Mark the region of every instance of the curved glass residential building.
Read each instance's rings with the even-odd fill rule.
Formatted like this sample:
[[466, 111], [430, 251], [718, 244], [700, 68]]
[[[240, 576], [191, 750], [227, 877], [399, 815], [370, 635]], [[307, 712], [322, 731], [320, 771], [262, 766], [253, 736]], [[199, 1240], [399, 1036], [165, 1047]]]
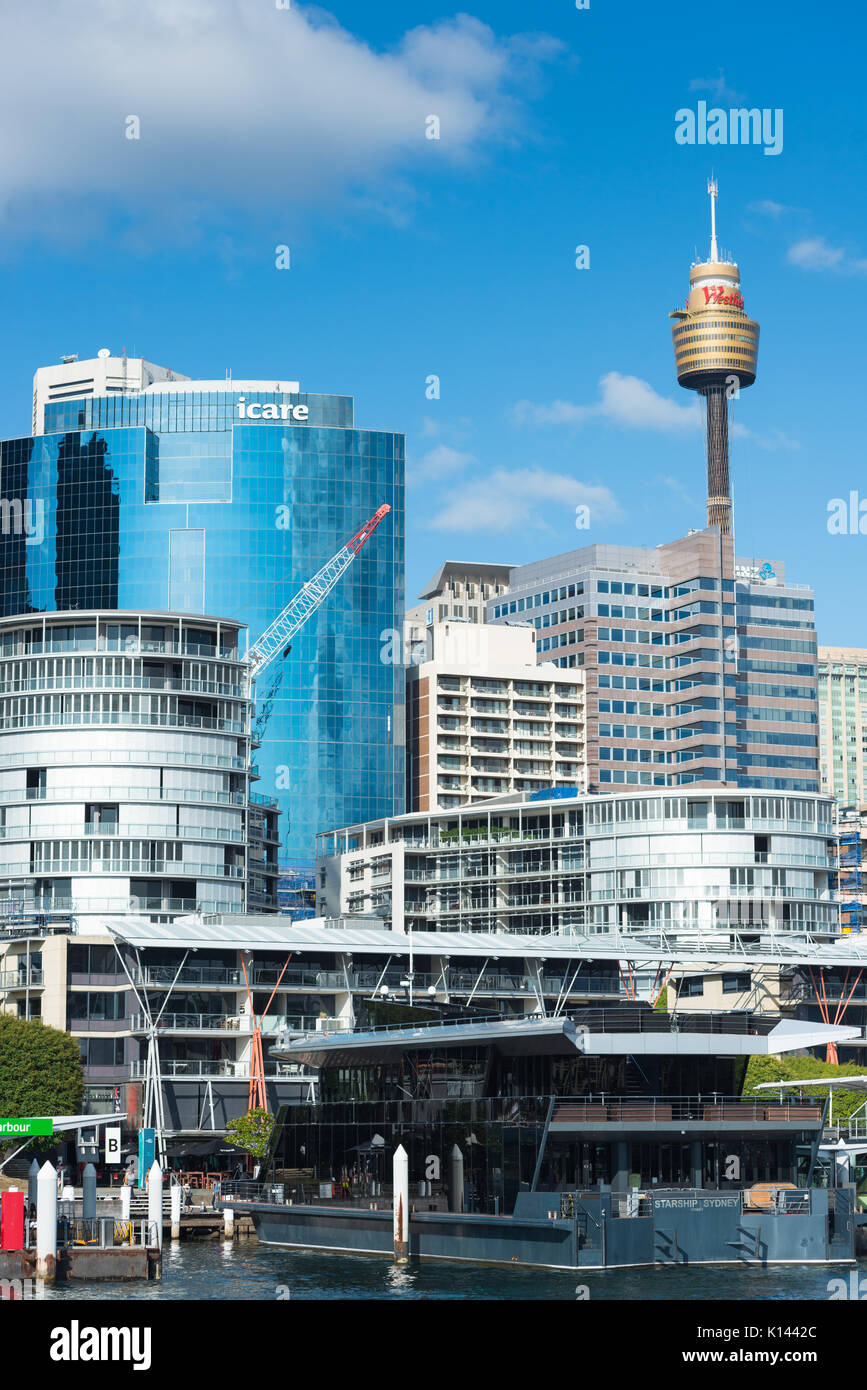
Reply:
[[166, 613], [81, 611], [0, 620], [0, 908], [7, 915], [41, 913], [73, 916], [81, 932], [99, 914], [143, 914], [162, 922], [182, 913], [277, 909], [277, 803], [253, 792], [251, 707], [240, 623]]
[[397, 930], [599, 935], [664, 933], [670, 941], [757, 939], [767, 935], [835, 940], [840, 935], [839, 906], [834, 899], [829, 843], [833, 835], [831, 800], [817, 795], [791, 796], [702, 790], [689, 794], [583, 795], [560, 788], [538, 793], [514, 793], [460, 809], [418, 813], [344, 829], [320, 836], [320, 914], [375, 914]]
[[281, 803], [281, 862], [313, 861], [315, 833], [337, 824], [400, 812], [404, 803], [404, 701], [402, 668], [380, 660], [385, 634], [402, 631], [404, 579], [404, 441], [400, 434], [354, 428], [352, 397], [301, 393], [298, 382], [151, 380], [160, 369], [102, 377], [77, 362], [73, 380], [43, 381], [37, 396], [43, 414], [32, 437], [6, 441], [0, 448], [0, 602], [4, 616], [57, 611], [126, 609], [223, 614], [246, 626], [252, 642], [298, 590], [385, 502], [392, 511], [286, 654], [263, 675], [258, 692], [261, 790]]

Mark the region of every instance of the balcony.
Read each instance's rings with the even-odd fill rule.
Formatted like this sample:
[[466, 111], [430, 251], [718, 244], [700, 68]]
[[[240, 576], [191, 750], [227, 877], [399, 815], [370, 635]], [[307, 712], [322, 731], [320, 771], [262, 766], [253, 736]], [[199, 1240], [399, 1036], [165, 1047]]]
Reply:
[[114, 1019], [102, 1018], [69, 1018], [67, 1024], [68, 1032], [74, 1036], [88, 1036], [95, 1033], [104, 1033], [115, 1034], [126, 1033], [130, 1031], [131, 1019], [128, 1015]]
[[735, 1130], [745, 1125], [792, 1126], [802, 1129], [816, 1129], [821, 1119], [822, 1107], [806, 1102], [785, 1100], [777, 1103], [712, 1094], [681, 1098], [639, 1097], [609, 1098], [603, 1095], [559, 1101], [552, 1114], [551, 1129], [594, 1128], [611, 1124], [663, 1128], [696, 1122], [715, 1127], [729, 1125]]
[[[245, 990], [244, 974], [240, 967], [226, 969], [189, 965], [183, 967], [177, 978], [177, 987], [210, 989], [227, 987]], [[342, 971], [329, 971], [289, 967], [283, 975], [279, 989], [325, 990], [346, 989], [346, 977]], [[169, 988], [176, 978], [176, 968], [167, 967], [145, 967], [133, 974], [134, 983], [148, 987]], [[248, 966], [248, 978], [251, 988], [270, 990], [276, 986], [281, 973], [281, 967], [258, 967], [254, 964], [251, 970]]]
[[26, 971], [18, 970], [8, 971], [0, 973], [0, 990], [26, 990], [32, 988], [42, 988], [44, 984], [43, 973], [41, 969], [31, 968], [29, 975]]
[[151, 715], [131, 711], [117, 712], [103, 712], [77, 711], [69, 714], [61, 713], [8, 716], [0, 721], [0, 731], [36, 728], [53, 728], [87, 726], [137, 726], [207, 730], [242, 735], [248, 732], [246, 726], [242, 721], [222, 718], [165, 714]]
[[[169, 875], [181, 877], [243, 879], [246, 873], [242, 865], [192, 864], [173, 859], [157, 860], [143, 860], [124, 858], [96, 857], [92, 859], [67, 858], [61, 859], [40, 859], [35, 861], [30, 873], [41, 876], [52, 874], [76, 874], [89, 875], [97, 872], [106, 878], [114, 874], [157, 875]], [[20, 866], [0, 866], [0, 877], [21, 872]]]
[[[163, 1079], [176, 1079], [180, 1078], [207, 1079], [214, 1077], [247, 1081], [251, 1078], [250, 1062], [225, 1059], [215, 1060], [167, 1059], [161, 1062], [160, 1074]], [[303, 1073], [303, 1068], [293, 1064], [265, 1061], [265, 1078], [288, 1079]], [[144, 1079], [146, 1075], [146, 1061], [141, 1060], [130, 1063], [130, 1079]]]
[[134, 691], [146, 691], [153, 690], [177, 693], [201, 694], [240, 700], [245, 699], [245, 693], [241, 686], [210, 681], [153, 676], [129, 675], [88, 675], [84, 676], [63, 675], [59, 676], [0, 681], [0, 694], [16, 694], [47, 691], [115, 690]]
[[[242, 1033], [248, 1035], [252, 1034], [252, 1019], [246, 1015], [209, 1014], [195, 1013], [163, 1013], [155, 1027], [158, 1033], [172, 1033], [225, 1032]], [[145, 1016], [138, 1013], [129, 1020], [129, 1028], [134, 1033], [147, 1033], [150, 1026]]]

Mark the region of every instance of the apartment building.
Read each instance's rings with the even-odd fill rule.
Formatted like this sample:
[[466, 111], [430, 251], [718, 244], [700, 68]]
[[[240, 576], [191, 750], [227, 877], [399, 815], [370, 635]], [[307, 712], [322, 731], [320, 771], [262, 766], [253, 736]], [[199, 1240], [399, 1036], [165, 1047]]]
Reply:
[[60, 919], [73, 914], [81, 924], [104, 913], [149, 913], [164, 921], [192, 911], [277, 910], [278, 807], [275, 799], [256, 794], [250, 682], [243, 650], [246, 634], [237, 621], [162, 612], [74, 610], [0, 620], [0, 912], [7, 921], [33, 912]]
[[318, 912], [329, 915], [378, 915], [399, 932], [449, 931], [536, 934], [576, 933], [600, 939], [613, 933], [643, 935], [663, 932], [672, 942], [690, 942], [699, 933], [728, 942], [734, 939], [840, 940], [839, 908], [833, 893], [829, 841], [833, 831], [831, 801], [817, 795], [790, 796], [695, 789], [672, 795], [661, 792], [583, 795], [566, 788], [533, 793], [510, 793], [481, 805], [416, 813], [335, 830], [318, 838]]
[[867, 653], [866, 649], [818, 645], [818, 703], [821, 771], [821, 791], [836, 798], [841, 807], [867, 807], [867, 669]]
[[535, 630], [528, 626], [498, 626], [457, 621], [432, 624], [426, 631], [430, 660], [407, 669], [407, 804], [414, 810], [447, 809], [488, 799], [495, 794], [585, 785], [583, 683], [581, 671], [565, 672], [551, 663], [536, 664]]
[[511, 566], [507, 564], [490, 564], [471, 562], [446, 562], [422, 591], [416, 604], [405, 611], [405, 633], [408, 666], [430, 658], [429, 631], [432, 625], [447, 622], [486, 623], [486, 602], [506, 593]]

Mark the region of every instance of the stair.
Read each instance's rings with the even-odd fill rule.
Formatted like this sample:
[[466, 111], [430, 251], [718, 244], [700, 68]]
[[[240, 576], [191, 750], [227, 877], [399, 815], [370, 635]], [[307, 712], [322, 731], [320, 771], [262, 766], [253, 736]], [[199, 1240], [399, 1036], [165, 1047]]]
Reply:
[[[130, 1219], [146, 1219], [148, 1215], [148, 1196], [145, 1189], [133, 1189], [130, 1200]], [[164, 1187], [162, 1195], [162, 1209], [164, 1218], [171, 1215], [171, 1206], [170, 1189]]]
[[625, 1097], [630, 1098], [644, 1098], [648, 1092], [647, 1082], [638, 1064], [633, 1057], [629, 1056], [626, 1061], [626, 1066], [624, 1082], [625, 1088]]

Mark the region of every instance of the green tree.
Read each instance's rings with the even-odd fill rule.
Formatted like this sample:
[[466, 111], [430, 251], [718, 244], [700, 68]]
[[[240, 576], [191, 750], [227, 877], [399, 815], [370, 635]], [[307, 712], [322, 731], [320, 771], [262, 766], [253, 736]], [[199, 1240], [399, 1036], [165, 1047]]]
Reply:
[[82, 1063], [77, 1042], [65, 1032], [46, 1026], [40, 1020], [25, 1021], [7, 1014], [0, 1014], [0, 1118], [15, 1118], [74, 1114], [80, 1111], [84, 1088]]
[[227, 1139], [233, 1144], [258, 1160], [264, 1159], [268, 1154], [275, 1123], [274, 1116], [266, 1109], [260, 1107], [252, 1109], [238, 1119], [228, 1122], [226, 1129]]
[[[865, 1075], [864, 1065], [846, 1063], [837, 1065], [806, 1056], [764, 1056], [752, 1055], [749, 1060], [744, 1078], [742, 1095], [775, 1100], [773, 1092], [755, 1090], [756, 1084], [776, 1081], [819, 1080], [825, 1077], [836, 1079], [849, 1075]], [[833, 1095], [833, 1118], [845, 1119], [864, 1102], [864, 1094], [835, 1087]], [[813, 1096], [816, 1103], [823, 1105], [828, 1092], [817, 1086], [810, 1086], [804, 1092], [805, 1096]], [[794, 1094], [788, 1089], [783, 1092], [784, 1097]]]

